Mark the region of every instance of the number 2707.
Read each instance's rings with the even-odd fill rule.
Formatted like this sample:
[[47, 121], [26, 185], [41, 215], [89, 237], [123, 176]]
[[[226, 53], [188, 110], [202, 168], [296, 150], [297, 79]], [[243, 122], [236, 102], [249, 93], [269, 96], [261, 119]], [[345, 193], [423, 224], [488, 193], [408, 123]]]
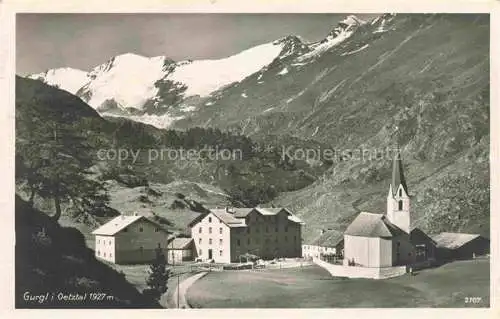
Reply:
[[482, 301], [482, 297], [465, 297], [464, 300], [465, 303], [469, 303], [476, 304], [480, 303]]

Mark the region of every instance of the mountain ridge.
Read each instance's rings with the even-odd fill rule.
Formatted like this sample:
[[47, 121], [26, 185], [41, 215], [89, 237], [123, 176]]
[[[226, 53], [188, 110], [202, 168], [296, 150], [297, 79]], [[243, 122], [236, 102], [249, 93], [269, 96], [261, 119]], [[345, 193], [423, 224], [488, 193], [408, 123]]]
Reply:
[[[163, 128], [168, 127], [173, 119], [186, 116], [182, 110], [182, 106], [189, 107], [190, 101], [194, 98], [194, 102], [212, 95], [227, 86], [240, 82], [258, 72], [263, 72], [273, 64], [304, 56], [305, 61], [348, 38], [358, 27], [368, 23], [352, 15], [338, 23], [322, 41], [307, 43], [298, 36], [291, 35], [266, 43], [261, 44], [224, 58], [218, 59], [174, 61], [164, 56], [146, 57], [133, 53], [127, 53], [116, 56], [87, 72], [75, 69], [69, 75], [66, 68], [52, 69], [43, 73], [33, 74], [27, 77], [40, 80], [50, 85], [57, 86], [80, 97], [100, 113], [106, 115], [131, 117], [137, 120]], [[198, 74], [210, 74], [210, 76], [200, 78]], [[179, 113], [178, 117], [172, 114]]]

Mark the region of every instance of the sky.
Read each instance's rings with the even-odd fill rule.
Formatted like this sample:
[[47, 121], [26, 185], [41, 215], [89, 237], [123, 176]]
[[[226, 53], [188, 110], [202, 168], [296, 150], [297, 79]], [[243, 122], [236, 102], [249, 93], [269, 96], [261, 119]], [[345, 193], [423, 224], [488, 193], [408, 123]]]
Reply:
[[[18, 14], [16, 18], [16, 73], [20, 75], [42, 72], [52, 68], [63, 67], [71, 67], [88, 71], [100, 64], [117, 55], [129, 52], [149, 57], [163, 55], [177, 61], [192, 59], [216, 59], [229, 56], [259, 44], [269, 42], [288, 35], [297, 35], [310, 42], [322, 39], [332, 30], [334, 26], [348, 14], [323, 14], [316, 14]], [[376, 15], [360, 15], [361, 19], [370, 19]]]

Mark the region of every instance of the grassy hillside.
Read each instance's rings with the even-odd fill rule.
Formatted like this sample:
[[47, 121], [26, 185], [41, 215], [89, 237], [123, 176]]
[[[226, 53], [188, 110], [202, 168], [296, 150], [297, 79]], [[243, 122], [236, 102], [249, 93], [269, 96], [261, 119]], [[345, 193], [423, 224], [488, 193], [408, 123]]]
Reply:
[[[15, 281], [16, 285], [15, 300], [16, 308], [95, 308], [122, 307], [126, 308], [159, 307], [155, 302], [151, 302], [143, 296], [130, 284], [126, 281], [124, 275], [117, 272], [108, 266], [95, 259], [93, 252], [85, 246], [83, 235], [76, 229], [61, 226], [43, 213], [32, 208], [20, 198], [16, 196], [16, 258], [15, 262], [16, 272]], [[81, 301], [70, 301], [60, 300], [58, 295], [69, 295], [70, 293], [83, 295], [87, 292], [87, 300]], [[25, 300], [27, 293], [32, 296], [48, 294], [49, 298], [41, 303], [37, 300]], [[100, 293], [106, 296], [103, 300], [91, 300], [89, 293]]]

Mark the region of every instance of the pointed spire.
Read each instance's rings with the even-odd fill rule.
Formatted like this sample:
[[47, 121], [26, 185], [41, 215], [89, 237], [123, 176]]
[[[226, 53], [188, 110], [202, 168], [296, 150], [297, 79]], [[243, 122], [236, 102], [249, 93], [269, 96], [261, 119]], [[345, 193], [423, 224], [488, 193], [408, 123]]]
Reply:
[[394, 196], [396, 193], [399, 187], [399, 185], [402, 185], [404, 190], [405, 190], [406, 194], [409, 194], [404, 175], [403, 170], [402, 158], [401, 157], [399, 145], [397, 143], [395, 155], [393, 161], [392, 177], [391, 184], [391, 188]]

